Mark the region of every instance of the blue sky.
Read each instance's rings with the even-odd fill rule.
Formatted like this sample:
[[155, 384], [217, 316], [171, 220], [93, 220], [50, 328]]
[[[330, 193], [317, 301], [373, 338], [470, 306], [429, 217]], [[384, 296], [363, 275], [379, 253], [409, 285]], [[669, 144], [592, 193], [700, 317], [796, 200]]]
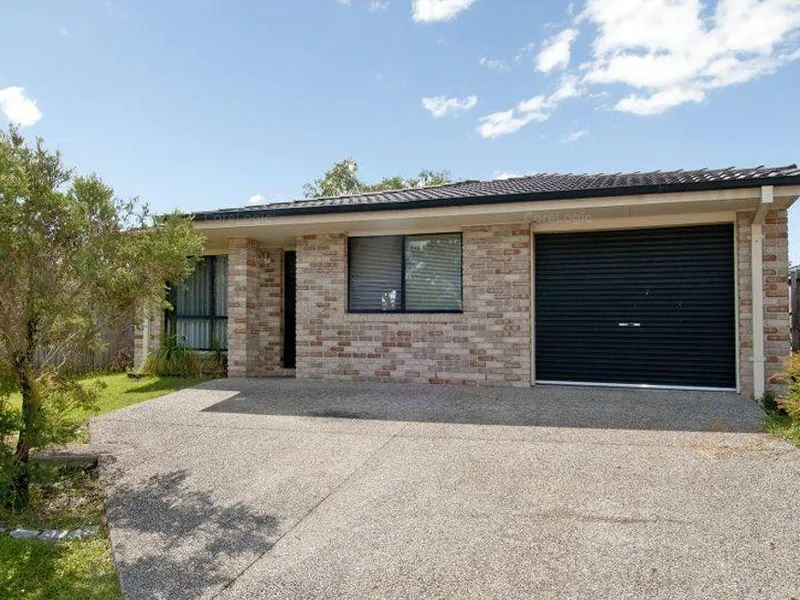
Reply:
[[[123, 196], [139, 196], [158, 210], [195, 210], [244, 205], [259, 195], [266, 201], [301, 197], [301, 187], [342, 157], [355, 156], [366, 179], [413, 174], [422, 168], [447, 169], [457, 178], [483, 179], [539, 171], [586, 172], [788, 164], [800, 160], [798, 102], [800, 87], [800, 2], [796, 0], [723, 0], [718, 3], [689, 0], [585, 0], [569, 3], [510, 0], [275, 0], [267, 1], [41, 0], [4, 3], [0, 24], [0, 122], [11, 119], [26, 125], [25, 133], [42, 136], [81, 171], [96, 171]], [[793, 262], [800, 262], [800, 222], [792, 218], [790, 239]]]

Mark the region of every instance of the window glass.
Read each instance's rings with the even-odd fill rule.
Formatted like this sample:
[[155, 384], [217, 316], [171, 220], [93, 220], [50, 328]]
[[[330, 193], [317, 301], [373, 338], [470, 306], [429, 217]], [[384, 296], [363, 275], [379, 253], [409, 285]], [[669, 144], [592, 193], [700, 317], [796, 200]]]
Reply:
[[399, 236], [349, 238], [349, 307], [351, 311], [396, 312], [402, 310], [402, 280], [403, 238]]
[[461, 311], [461, 236], [457, 234], [452, 235], [435, 235], [413, 236], [406, 238], [405, 253], [405, 308], [409, 311]]
[[348, 242], [348, 253], [349, 311], [356, 312], [457, 312], [462, 310], [461, 253], [461, 234], [365, 237], [350, 238]]
[[202, 258], [191, 275], [171, 288], [170, 299], [174, 309], [166, 312], [166, 325], [168, 332], [175, 333], [178, 343], [190, 348], [207, 350], [216, 348], [227, 349], [227, 273], [228, 261], [227, 256], [212, 256]]

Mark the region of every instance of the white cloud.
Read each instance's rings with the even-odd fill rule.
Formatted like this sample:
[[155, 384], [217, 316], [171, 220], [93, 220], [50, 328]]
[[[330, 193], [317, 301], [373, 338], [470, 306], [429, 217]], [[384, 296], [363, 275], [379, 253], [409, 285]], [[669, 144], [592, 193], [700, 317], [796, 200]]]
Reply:
[[385, 10], [389, 5], [389, 0], [370, 0], [369, 6], [369, 10], [375, 12]]
[[575, 131], [571, 131], [561, 138], [560, 143], [567, 144], [572, 143], [589, 134], [588, 130], [577, 130]]
[[430, 97], [426, 97], [422, 99], [422, 106], [437, 118], [443, 117], [449, 114], [455, 114], [469, 110], [473, 108], [477, 105], [478, 99], [474, 94], [462, 99], [455, 98], [448, 98], [444, 96]]
[[500, 72], [506, 72], [511, 70], [511, 68], [507, 62], [503, 60], [497, 59], [490, 59], [485, 57], [481, 57], [478, 62], [481, 65], [485, 66], [490, 69]]
[[660, 114], [671, 108], [687, 102], [699, 103], [705, 99], [706, 95], [704, 91], [678, 88], [672, 88], [656, 92], [649, 96], [634, 94], [628, 95], [617, 102], [614, 108], [621, 112], [627, 112], [639, 115], [651, 115]]
[[253, 204], [257, 205], [259, 204], [263, 204], [265, 199], [263, 195], [259, 194], [257, 194], [252, 196], [248, 199], [249, 204]]
[[540, 94], [529, 99], [519, 102], [517, 106], [511, 109], [494, 113], [480, 118], [476, 130], [483, 138], [494, 138], [514, 133], [523, 127], [533, 122], [542, 122], [549, 119], [554, 109], [564, 100], [582, 94], [577, 85], [577, 78], [573, 76], [568, 76], [563, 78], [559, 87], [555, 92], [548, 96]]
[[579, 87], [579, 78], [574, 75], [568, 75], [563, 77], [558, 88], [549, 98], [549, 103], [554, 106], [558, 105], [563, 100], [579, 96], [583, 93], [582, 92]]
[[350, 6], [352, 1], [353, 0], [338, 0], [338, 4], [339, 3], [346, 6]]
[[493, 175], [493, 180], [504, 180], [518, 177], [522, 176], [520, 174], [512, 171], [495, 171]]
[[428, 22], [445, 21], [453, 19], [457, 14], [469, 8], [476, 0], [413, 0], [413, 7], [412, 16], [414, 21], [421, 22]]
[[542, 49], [536, 57], [534, 63], [537, 70], [543, 72], [549, 72], [557, 68], [566, 68], [570, 60], [572, 46], [578, 35], [578, 30], [574, 28], [569, 28], [562, 31], [545, 42]]
[[37, 105], [37, 102], [28, 98], [24, 92], [24, 88], [13, 86], [5, 88], [0, 88], [0, 110], [8, 120], [21, 126], [31, 126], [37, 122], [42, 118], [42, 114]]
[[579, 19], [597, 26], [597, 35], [592, 44], [592, 59], [586, 68], [585, 81], [590, 84], [614, 84], [636, 89], [616, 103], [615, 110], [642, 115], [658, 114], [683, 103], [703, 101], [711, 90], [748, 81], [773, 72], [783, 65], [800, 57], [800, 3], [796, 0], [720, 0], [712, 11], [698, 0], [589, 0]]
[[[541, 44], [529, 44], [520, 49], [513, 61], [519, 63], [539, 48], [534, 63], [536, 70], [547, 73], [560, 69], [566, 69], [557, 89], [548, 96], [539, 94], [507, 110], [498, 111], [479, 118], [476, 131], [486, 139], [512, 134], [532, 122], [547, 120], [563, 100], [580, 96], [607, 100], [602, 107], [637, 115], [656, 115], [683, 104], [705, 102], [715, 89], [747, 82], [775, 71], [792, 61], [800, 59], [800, 0], [719, 0], [714, 4], [700, 0], [585, 0], [581, 8], [567, 11], [572, 24]], [[570, 69], [573, 47], [580, 30], [584, 36], [593, 33], [588, 60]], [[564, 143], [575, 141], [568, 134]], [[489, 67], [487, 58], [479, 62]]]

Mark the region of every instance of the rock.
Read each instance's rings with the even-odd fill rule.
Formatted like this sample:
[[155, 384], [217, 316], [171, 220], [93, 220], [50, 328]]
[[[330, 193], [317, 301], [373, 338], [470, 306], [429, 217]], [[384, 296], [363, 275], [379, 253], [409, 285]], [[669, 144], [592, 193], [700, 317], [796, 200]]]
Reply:
[[84, 528], [83, 528], [72, 531], [67, 535], [66, 534], [66, 539], [83, 539], [91, 537], [95, 535], [99, 532], [99, 526], [89, 526]]
[[92, 526], [86, 527], [81, 530], [83, 539], [94, 536], [99, 532], [100, 527], [95, 525], [96, 526]]
[[112, 455], [118, 449], [115, 445], [103, 444], [91, 444], [76, 444], [64, 447], [49, 448], [33, 452], [30, 458], [39, 464], [57, 467], [65, 467], [83, 469], [92, 469], [97, 466], [99, 458], [106, 455]]
[[12, 538], [19, 539], [29, 539], [37, 537], [40, 533], [40, 530], [18, 529], [14, 529], [9, 534]]
[[70, 531], [66, 530], [45, 530], [39, 535], [39, 539], [54, 541], [61, 540], [67, 537]]

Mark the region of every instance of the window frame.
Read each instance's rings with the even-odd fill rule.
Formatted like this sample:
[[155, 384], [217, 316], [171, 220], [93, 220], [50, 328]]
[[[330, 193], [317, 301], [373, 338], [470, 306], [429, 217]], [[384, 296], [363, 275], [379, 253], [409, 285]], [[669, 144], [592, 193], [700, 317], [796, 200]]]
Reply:
[[177, 335], [177, 323], [178, 319], [205, 321], [210, 322], [209, 334], [210, 338], [207, 341], [207, 347], [197, 348], [191, 347], [191, 349], [203, 352], [220, 350], [227, 352], [228, 348], [228, 342], [225, 346], [216, 349], [211, 347], [211, 341], [218, 322], [224, 321], [227, 325], [228, 315], [222, 316], [216, 315], [217, 304], [216, 299], [216, 279], [217, 255], [201, 256], [200, 261], [207, 261], [210, 265], [210, 275], [209, 280], [210, 296], [209, 309], [210, 315], [191, 315], [181, 314], [177, 305], [176, 289], [172, 283], [168, 285], [167, 298], [173, 310], [165, 309], [164, 330], [165, 335]]
[[[463, 235], [461, 231], [412, 234], [398, 234], [358, 236], [347, 236], [347, 272], [346, 277], [347, 295], [346, 304], [347, 314], [370, 314], [391, 315], [414, 314], [464, 314], [464, 290], [463, 281], [464, 277], [463, 246]], [[407, 251], [406, 244], [407, 239], [419, 237], [432, 237], [435, 236], [458, 236], [459, 241], [460, 259], [459, 282], [460, 299], [461, 309], [439, 309], [407, 310], [406, 305], [406, 255]], [[351, 240], [369, 238], [388, 238], [391, 237], [398, 237], [402, 239], [400, 291], [401, 299], [401, 305], [399, 310], [388, 311], [377, 309], [351, 309], [351, 281], [352, 263]]]

